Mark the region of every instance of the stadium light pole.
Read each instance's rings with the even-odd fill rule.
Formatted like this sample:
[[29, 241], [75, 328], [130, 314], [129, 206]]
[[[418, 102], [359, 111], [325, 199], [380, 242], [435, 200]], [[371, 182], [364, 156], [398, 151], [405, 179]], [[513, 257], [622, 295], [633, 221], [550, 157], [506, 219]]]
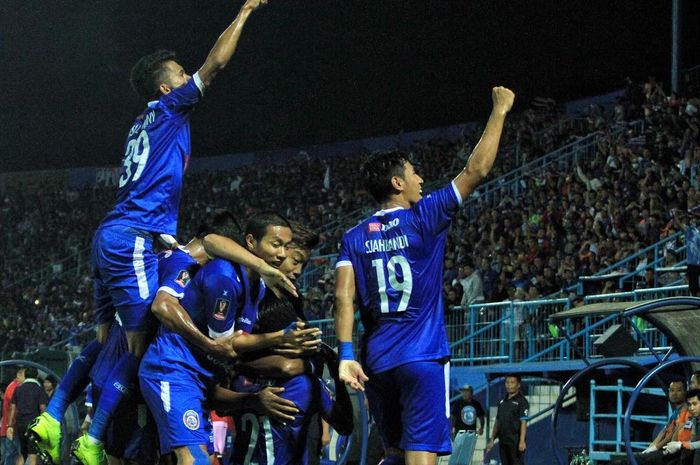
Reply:
[[680, 59], [681, 47], [681, 30], [682, 0], [672, 0], [672, 45], [671, 82], [671, 88], [673, 92], [678, 92], [679, 88]]

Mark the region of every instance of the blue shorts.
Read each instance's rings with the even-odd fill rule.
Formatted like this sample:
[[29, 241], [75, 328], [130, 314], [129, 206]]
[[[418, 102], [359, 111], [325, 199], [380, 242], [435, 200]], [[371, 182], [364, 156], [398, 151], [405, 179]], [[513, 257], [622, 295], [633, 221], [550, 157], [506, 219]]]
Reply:
[[154, 323], [150, 311], [150, 306], [158, 288], [158, 263], [157, 256], [153, 251], [153, 237], [149, 234], [132, 228], [113, 226], [98, 229], [93, 239], [91, 263], [93, 272], [94, 294], [96, 309], [96, 320], [98, 324], [113, 322], [115, 312], [119, 314], [123, 327], [127, 331], [145, 331]]
[[449, 364], [436, 361], [420, 361], [405, 364], [378, 374], [368, 374], [369, 379], [366, 388], [370, 409], [379, 427], [384, 446], [410, 451], [425, 451], [445, 455], [451, 453], [450, 431], [449, 384]]
[[204, 407], [206, 392], [206, 388], [194, 375], [191, 382], [158, 380], [140, 375], [139, 379], [142, 394], [157, 425], [161, 454], [168, 454], [178, 447], [206, 445], [209, 449], [213, 451], [213, 432], [208, 411]]

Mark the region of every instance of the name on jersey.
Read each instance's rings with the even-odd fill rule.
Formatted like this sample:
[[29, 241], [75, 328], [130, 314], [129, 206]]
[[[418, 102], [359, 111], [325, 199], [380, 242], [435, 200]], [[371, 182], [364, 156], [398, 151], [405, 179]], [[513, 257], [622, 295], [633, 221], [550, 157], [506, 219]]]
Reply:
[[150, 111], [145, 114], [142, 122], [134, 124], [131, 129], [129, 133], [129, 137], [133, 135], [140, 130], [144, 130], [151, 124], [155, 121], [155, 111]]
[[388, 239], [374, 239], [365, 241], [366, 254], [369, 254], [379, 252], [388, 252], [396, 250], [405, 249], [410, 246], [408, 239], [406, 235], [403, 235]]
[[370, 223], [368, 225], [368, 232], [376, 232], [387, 231], [394, 228], [398, 226], [400, 222], [399, 218], [395, 218], [385, 224], [380, 223], [376, 222]]

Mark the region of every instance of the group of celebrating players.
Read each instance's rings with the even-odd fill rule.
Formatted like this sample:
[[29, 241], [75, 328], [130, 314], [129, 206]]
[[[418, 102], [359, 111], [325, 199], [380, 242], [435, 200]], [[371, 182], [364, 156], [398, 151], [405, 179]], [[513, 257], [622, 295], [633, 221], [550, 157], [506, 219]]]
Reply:
[[[249, 219], [242, 233], [233, 213], [218, 210], [184, 247], [175, 239], [180, 195], [190, 152], [190, 115], [215, 77], [230, 61], [248, 17], [266, 0], [247, 0], [235, 19], [219, 37], [201, 68], [190, 77], [171, 52], [160, 50], [140, 59], [131, 71], [131, 86], [149, 103], [129, 130], [115, 207], [105, 217], [94, 236], [92, 252], [97, 335], [72, 364], [44, 413], [35, 420], [26, 433], [45, 463], [60, 464], [61, 421], [67, 408], [92, 381], [94, 413], [89, 429], [72, 444], [72, 454], [84, 465], [106, 465], [108, 456], [123, 457], [125, 447], [119, 437], [137, 430], [132, 398], [139, 391], [155, 423], [161, 457], [173, 453], [178, 465], [209, 465], [212, 459], [210, 410], [233, 414], [236, 427], [233, 464], [307, 464], [306, 435], [311, 417], [318, 413], [341, 435], [353, 432], [352, 409], [346, 386], [365, 391], [385, 446], [384, 464], [434, 465], [438, 455], [450, 454], [449, 357], [440, 292], [445, 238], [461, 203], [490, 171], [495, 159], [506, 114], [512, 107], [514, 94], [503, 86], [492, 89], [493, 109], [482, 136], [463, 169], [449, 185], [423, 198], [421, 179], [407, 154], [396, 151], [373, 153], [360, 168], [367, 187], [382, 209], [344, 234], [336, 267], [336, 330], [339, 354], [320, 342], [320, 330], [304, 326], [302, 300], [294, 284], [319, 237], [299, 223], [274, 213], [260, 213]], [[356, 361], [352, 340], [355, 304], [359, 309], [364, 329], [360, 362]], [[334, 395], [320, 379], [325, 364], [336, 382]], [[159, 241], [166, 250], [157, 256], [154, 249]], [[140, 430], [144, 444], [148, 434]]]

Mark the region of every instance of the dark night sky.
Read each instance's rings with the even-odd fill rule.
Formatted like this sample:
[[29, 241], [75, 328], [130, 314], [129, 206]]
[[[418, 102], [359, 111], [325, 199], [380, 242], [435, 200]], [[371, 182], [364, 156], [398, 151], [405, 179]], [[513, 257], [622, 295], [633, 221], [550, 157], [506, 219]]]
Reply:
[[[489, 107], [489, 89], [494, 83], [513, 87], [521, 103], [538, 94], [562, 100], [597, 94], [619, 87], [626, 74], [640, 81], [650, 73], [669, 81], [671, 34], [671, 0], [508, 1], [490, 0], [273, 0], [250, 19], [230, 66], [220, 74], [193, 120], [193, 150], [195, 157], [381, 135], [486, 118]], [[128, 86], [129, 67], [142, 55], [160, 47], [176, 50], [184, 67], [192, 72], [199, 67], [217, 36], [234, 17], [242, 1], [149, 1], [145, 0], [52, 2], [35, 0], [4, 0], [0, 12], [0, 171], [40, 169], [119, 164], [126, 131], [143, 106]], [[700, 64], [699, 38], [700, 1], [684, 0], [684, 65]]]

